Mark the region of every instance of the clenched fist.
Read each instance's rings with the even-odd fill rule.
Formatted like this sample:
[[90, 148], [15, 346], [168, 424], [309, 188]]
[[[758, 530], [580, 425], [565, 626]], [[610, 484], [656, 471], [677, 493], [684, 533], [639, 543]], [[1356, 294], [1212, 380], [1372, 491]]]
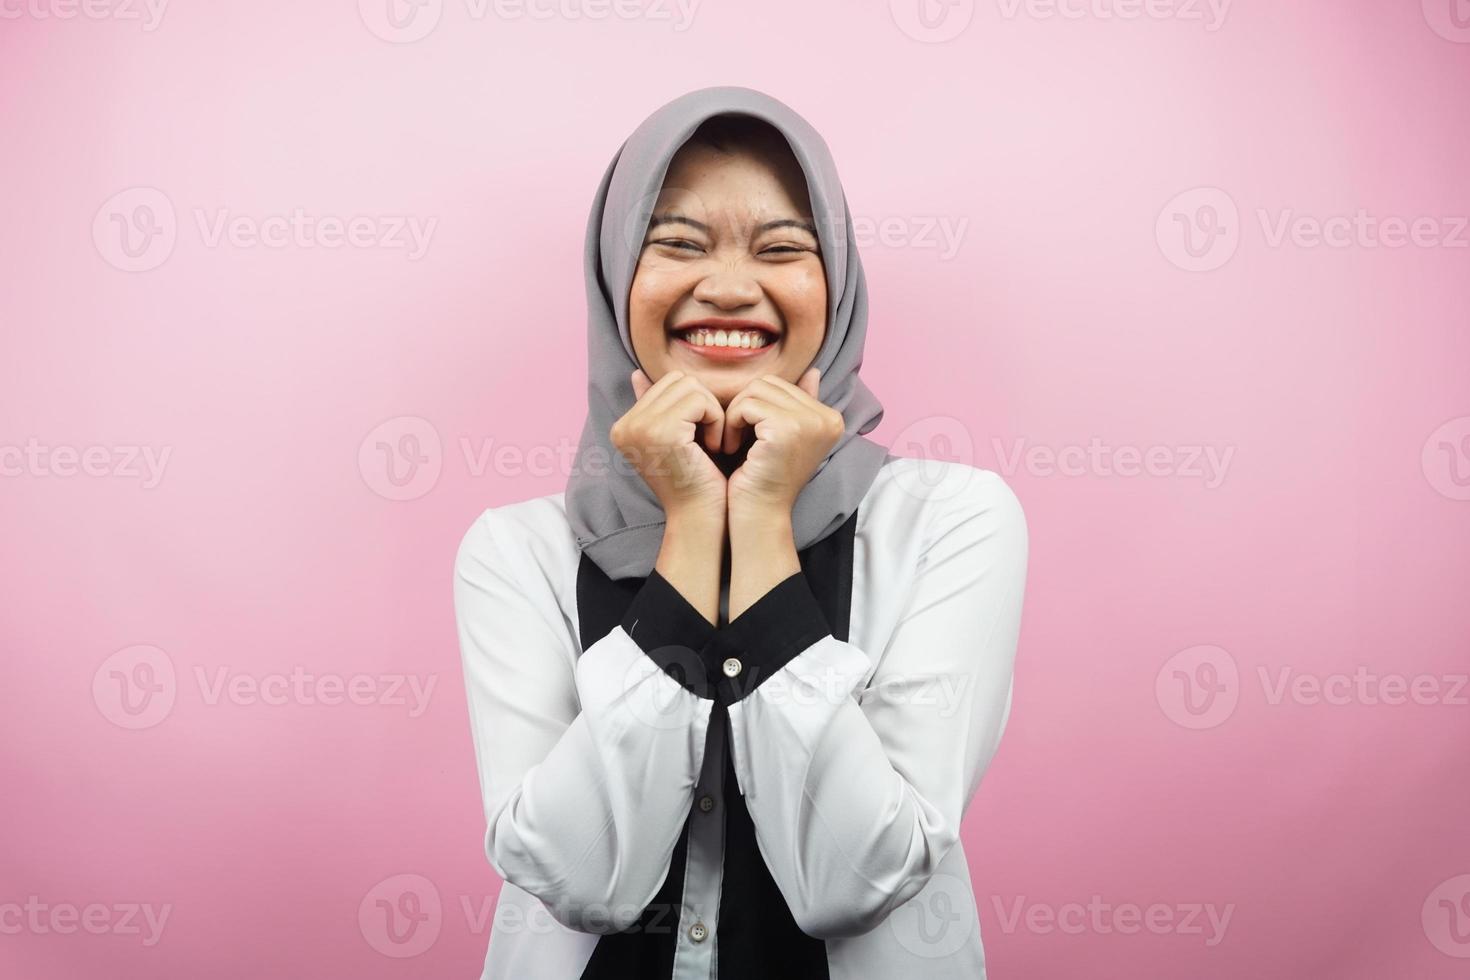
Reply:
[[711, 454], [719, 451], [723, 441], [725, 414], [715, 395], [695, 376], [673, 369], [653, 384], [640, 369], [631, 374], [636, 400], [631, 409], [611, 426], [610, 441], [640, 474], [658, 498], [670, 523], [686, 518], [716, 520], [723, 526], [726, 508], [726, 479], [715, 462], [699, 443], [700, 427], [704, 427], [703, 442]]

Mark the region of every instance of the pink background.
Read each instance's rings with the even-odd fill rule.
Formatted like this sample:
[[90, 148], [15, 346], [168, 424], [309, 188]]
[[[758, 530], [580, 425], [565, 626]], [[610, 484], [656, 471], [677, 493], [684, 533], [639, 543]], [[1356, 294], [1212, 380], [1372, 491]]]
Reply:
[[[566, 464], [530, 467], [481, 450], [571, 447], [584, 409], [582, 234], [594, 186], [619, 143], [659, 103], [703, 84], [751, 84], [787, 101], [828, 137], [857, 217], [873, 305], [865, 378], [888, 406], [879, 441], [1002, 471], [1025, 504], [1033, 547], [1011, 725], [965, 823], [992, 977], [1455, 978], [1470, 968], [1470, 689], [1470, 602], [1470, 333], [1470, 126], [1470, 35], [1445, 0], [1266, 2], [1138, 8], [1074, 0], [1064, 17], [1037, 0], [934, 3], [921, 21], [913, 0], [820, 4], [703, 0], [686, 24], [671, 1], [596, 20], [573, 7], [544, 19], [461, 0], [431, 0], [396, 34], [383, 1], [172, 5], [150, 26], [146, 9], [13, 0], [0, 21], [0, 270], [0, 626], [5, 677], [0, 685], [0, 972], [9, 977], [477, 977], [499, 881], [480, 853], [483, 829], [449, 589], [458, 539], [483, 507], [561, 490]], [[246, 230], [298, 209], [311, 218], [373, 218], [356, 245], [309, 238], [275, 247], [211, 232], [222, 213]], [[1419, 240], [1395, 248], [1358, 226], [1328, 246], [1305, 223], [1359, 213], [1419, 224]], [[426, 916], [406, 943], [376, 905], [408, 893]], [[434, 225], [422, 256], [392, 245], [390, 215]], [[129, 904], [169, 913], [156, 940]], [[298, 667], [326, 687], [278, 687]], [[1230, 914], [1222, 935], [1192, 905]], [[1122, 475], [1135, 451], [1152, 472]]]

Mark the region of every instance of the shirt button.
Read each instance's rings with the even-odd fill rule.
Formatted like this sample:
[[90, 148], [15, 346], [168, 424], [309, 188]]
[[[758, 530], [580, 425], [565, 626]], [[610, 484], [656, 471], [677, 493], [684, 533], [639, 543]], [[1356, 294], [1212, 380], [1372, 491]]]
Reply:
[[708, 928], [701, 922], [696, 922], [690, 927], [689, 934], [693, 941], [698, 943], [704, 941], [708, 934]]
[[729, 677], [735, 677], [742, 671], [742, 662], [737, 658], [731, 657], [724, 660], [722, 667], [723, 673]]
[[714, 805], [714, 801], [712, 797], [708, 795], [702, 795], [697, 802], [700, 810], [707, 813], [713, 809]]

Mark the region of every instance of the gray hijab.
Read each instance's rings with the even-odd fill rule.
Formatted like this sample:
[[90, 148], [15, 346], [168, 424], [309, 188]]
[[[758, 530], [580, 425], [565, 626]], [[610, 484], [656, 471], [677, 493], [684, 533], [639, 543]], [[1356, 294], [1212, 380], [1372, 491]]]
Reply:
[[779, 100], [745, 87], [710, 87], [682, 95], [650, 115], [625, 142], [606, 170], [593, 201], [587, 228], [584, 261], [588, 307], [588, 414], [564, 500], [578, 547], [612, 579], [648, 576], [653, 568], [664, 532], [665, 514], [652, 490], [610, 443], [610, 428], [636, 401], [629, 376], [637, 366], [628, 323], [628, 296], [648, 222], [673, 155], [707, 118], [726, 113], [753, 116], [774, 126], [787, 140], [805, 176], [824, 263], [828, 297], [826, 334], [813, 365], [821, 371], [819, 400], [843, 413], [847, 430], [796, 499], [792, 516], [796, 547], [802, 550], [836, 531], [857, 508], [889, 454], [884, 446], [863, 437], [880, 423], [884, 408], [859, 377], [868, 313], [865, 281], [844, 193], [825, 141], [804, 119]]

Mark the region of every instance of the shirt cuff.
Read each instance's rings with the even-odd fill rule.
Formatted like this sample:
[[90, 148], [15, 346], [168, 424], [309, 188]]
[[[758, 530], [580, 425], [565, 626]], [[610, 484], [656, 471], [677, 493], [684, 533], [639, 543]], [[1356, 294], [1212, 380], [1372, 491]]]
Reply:
[[779, 582], [728, 625], [717, 629], [670, 583], [654, 569], [630, 604], [620, 625], [648, 657], [691, 694], [729, 704], [743, 699], [807, 648], [832, 632], [803, 570]]
[[[832, 631], [803, 571], [798, 571], [777, 584], [714, 637], [711, 646], [718, 648], [718, 656], [710, 658], [717, 674], [717, 689], [721, 699], [729, 704], [743, 699], [798, 655]], [[732, 678], [723, 666], [731, 656], [739, 661], [739, 669]]]
[[715, 693], [705, 659], [700, 655], [716, 631], [715, 627], [666, 579], [655, 568], [628, 606], [620, 625], [646, 655], [685, 689], [702, 698], [713, 698]]

